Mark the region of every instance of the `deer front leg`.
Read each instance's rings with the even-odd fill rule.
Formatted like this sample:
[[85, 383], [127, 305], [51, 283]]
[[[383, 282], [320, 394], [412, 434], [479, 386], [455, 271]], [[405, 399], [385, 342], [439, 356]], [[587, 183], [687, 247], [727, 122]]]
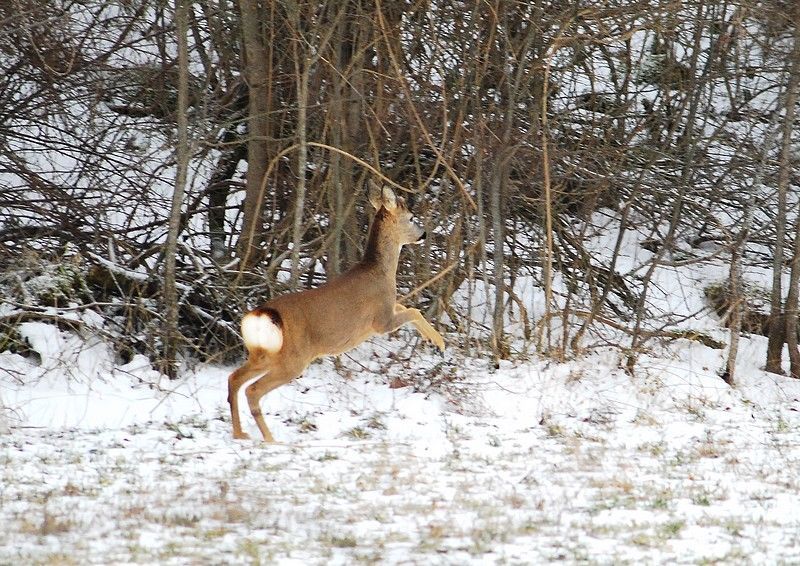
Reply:
[[386, 331], [387, 332], [393, 331], [407, 323], [412, 323], [423, 337], [434, 344], [439, 350], [444, 351], [445, 347], [444, 341], [442, 337], [430, 324], [422, 315], [418, 309], [414, 308], [408, 308], [396, 303], [394, 309], [394, 313]]

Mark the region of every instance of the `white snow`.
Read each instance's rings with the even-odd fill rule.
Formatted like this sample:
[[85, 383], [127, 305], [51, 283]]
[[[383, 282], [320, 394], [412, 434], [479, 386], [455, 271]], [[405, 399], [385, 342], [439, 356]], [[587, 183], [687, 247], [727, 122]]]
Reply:
[[[607, 347], [560, 365], [544, 359], [503, 363], [496, 372], [482, 359], [439, 358], [396, 339], [375, 341], [341, 360], [338, 372], [331, 359], [312, 366], [303, 378], [268, 395], [262, 407], [279, 445], [232, 440], [226, 398], [226, 377], [233, 368], [202, 366], [184, 372], [178, 381], [162, 380], [141, 356], [124, 366], [114, 366], [109, 350], [90, 348], [93, 365], [69, 356], [71, 335], [31, 322], [21, 328], [42, 360], [0, 353], [0, 377], [11, 433], [0, 436], [0, 563], [333, 564], [369, 563], [404, 564], [580, 563], [791, 563], [800, 560], [800, 514], [797, 469], [800, 458], [800, 384], [759, 370], [766, 341], [753, 337], [744, 341], [739, 386], [731, 390], [717, 376], [721, 353], [687, 340], [644, 356], [634, 376], [624, 373], [619, 351]], [[426, 391], [388, 387], [392, 377], [454, 375], [454, 381]], [[400, 350], [407, 362], [386, 363], [388, 350]], [[251, 416], [242, 414], [245, 430], [259, 437]]]

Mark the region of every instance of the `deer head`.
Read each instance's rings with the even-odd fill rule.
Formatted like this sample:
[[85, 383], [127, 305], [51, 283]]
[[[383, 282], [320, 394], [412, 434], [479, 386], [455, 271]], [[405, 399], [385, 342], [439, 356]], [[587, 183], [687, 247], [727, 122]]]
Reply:
[[406, 206], [405, 199], [396, 196], [392, 189], [387, 187], [379, 187], [370, 181], [369, 200], [376, 212], [371, 226], [363, 262], [368, 263], [382, 263], [387, 271], [396, 272], [400, 249], [403, 245], [421, 243], [426, 237], [426, 231], [414, 222], [413, 216]]

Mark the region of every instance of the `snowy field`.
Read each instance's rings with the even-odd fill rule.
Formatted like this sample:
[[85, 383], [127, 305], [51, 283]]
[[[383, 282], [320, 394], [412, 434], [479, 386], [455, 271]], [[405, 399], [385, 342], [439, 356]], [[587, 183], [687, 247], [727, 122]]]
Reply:
[[[3, 401], [10, 410], [11, 432], [0, 437], [0, 564], [533, 564], [553, 562], [603, 564], [800, 564], [800, 385], [760, 371], [766, 340], [755, 336], [743, 342], [739, 387], [731, 391], [715, 374], [723, 362], [722, 353], [688, 341], [675, 341], [666, 351], [643, 358], [634, 377], [623, 372], [615, 350], [597, 351], [562, 365], [533, 358], [491, 370], [485, 361], [440, 358], [397, 342], [377, 340], [340, 359], [314, 364], [303, 378], [267, 396], [262, 406], [279, 445], [232, 440], [225, 392], [228, 367], [198, 367], [176, 382], [161, 380], [142, 358], [116, 368], [102, 345], [71, 350], [70, 336], [34, 322], [22, 329], [43, 357], [40, 364], [10, 353], [0, 354]], [[397, 377], [427, 376], [421, 387], [388, 387]], [[389, 350], [400, 350], [406, 362], [383, 363]], [[243, 414], [246, 431], [258, 435], [249, 414]]]

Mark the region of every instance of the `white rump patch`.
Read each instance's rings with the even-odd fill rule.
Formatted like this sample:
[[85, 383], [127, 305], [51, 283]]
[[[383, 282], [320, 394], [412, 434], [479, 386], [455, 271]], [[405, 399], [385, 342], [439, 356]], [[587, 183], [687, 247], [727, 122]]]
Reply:
[[242, 334], [245, 345], [249, 349], [259, 348], [272, 353], [279, 351], [283, 343], [283, 334], [281, 328], [275, 325], [268, 314], [248, 313], [243, 319], [241, 325]]

